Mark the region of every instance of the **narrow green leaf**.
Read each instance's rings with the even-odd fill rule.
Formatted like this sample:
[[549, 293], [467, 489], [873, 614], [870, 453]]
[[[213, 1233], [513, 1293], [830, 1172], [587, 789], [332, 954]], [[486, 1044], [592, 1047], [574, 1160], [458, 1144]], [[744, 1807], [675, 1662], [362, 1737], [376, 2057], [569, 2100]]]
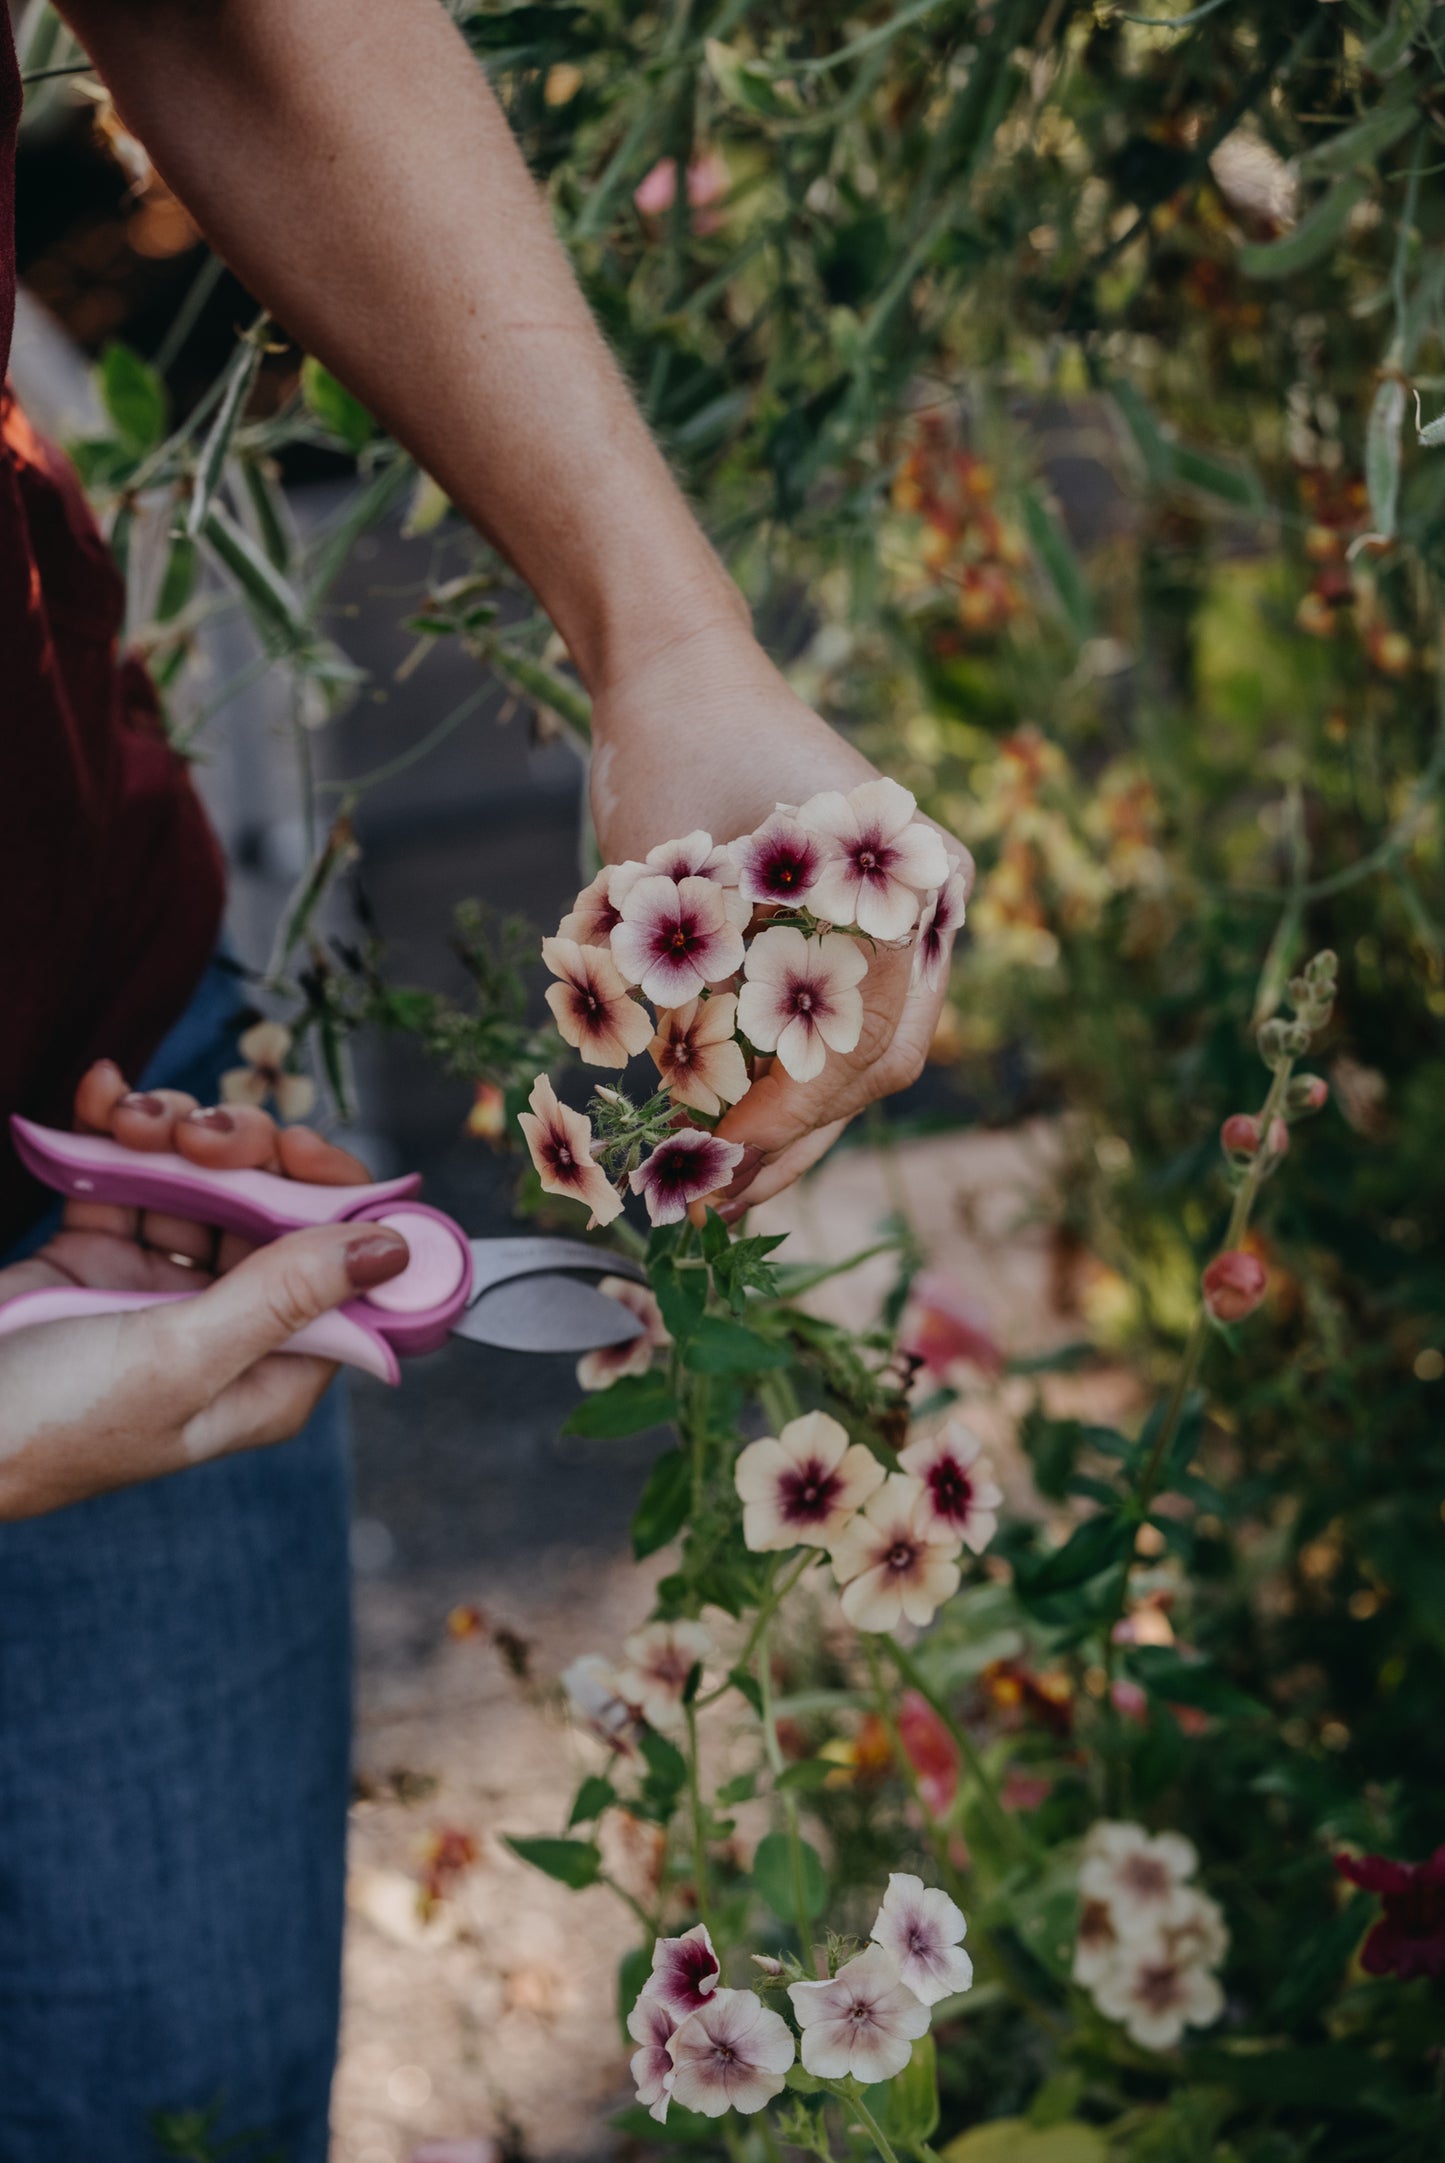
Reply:
[[1176, 444], [1171, 447], [1172, 476], [1176, 482], [1196, 489], [1219, 500], [1249, 509], [1264, 508], [1265, 498], [1257, 478], [1252, 472], [1189, 445]]
[[759, 119], [796, 120], [801, 112], [797, 101], [786, 96], [778, 89], [766, 71], [720, 40], [708, 39], [705, 43], [705, 55], [709, 72], [725, 100], [739, 110]]
[[668, 1739], [650, 1728], [641, 1728], [638, 1737], [638, 1747], [652, 1775], [662, 1784], [672, 1789], [681, 1789], [687, 1782], [687, 1763], [681, 1751]]
[[1023, 496], [1024, 519], [1032, 547], [1046, 571], [1075, 640], [1080, 644], [1094, 633], [1094, 616], [1088, 588], [1071, 540], [1039, 491], [1028, 489]]
[[97, 385], [103, 407], [128, 449], [138, 454], [151, 450], [161, 441], [167, 423], [168, 401], [165, 385], [156, 370], [131, 348], [119, 342], [111, 342], [102, 351], [97, 373]]
[[1370, 181], [1357, 173], [1343, 175], [1291, 232], [1271, 242], [1246, 245], [1239, 250], [1237, 261], [1245, 275], [1258, 279], [1286, 278], [1313, 266], [1329, 255], [1342, 237], [1353, 213], [1369, 192]]
[[298, 595], [247, 533], [238, 526], [219, 501], [212, 500], [204, 522], [203, 537], [207, 547], [240, 588], [255, 615], [274, 637], [278, 633], [293, 647], [305, 646], [314, 636]]
[[1266, 1717], [1266, 1707], [1229, 1680], [1208, 1660], [1186, 1659], [1173, 1647], [1149, 1646], [1134, 1648], [1127, 1662], [1136, 1679], [1156, 1698], [1236, 1720]]
[[1405, 411], [1405, 386], [1396, 374], [1384, 375], [1376, 388], [1367, 424], [1365, 467], [1373, 530], [1382, 537], [1393, 538], [1396, 532], [1401, 464], [1401, 442]]
[[243, 338], [230, 364], [224, 393], [200, 453], [186, 525], [187, 536], [193, 541], [201, 535], [211, 503], [219, 485], [233, 438], [255, 379], [261, 356], [260, 336], [265, 322], [264, 315]]
[[1380, 105], [1356, 123], [1321, 141], [1299, 159], [1300, 170], [1311, 175], [1334, 176], [1369, 164], [1393, 146], [1415, 126], [1419, 115], [1415, 103]]
[[357, 453], [366, 447], [375, 432], [375, 423], [365, 407], [314, 357], [307, 355], [302, 364], [301, 385], [304, 402], [315, 418], [349, 449]]
[[580, 1824], [594, 1822], [616, 1801], [616, 1791], [612, 1784], [600, 1775], [592, 1775], [585, 1778], [577, 1792], [568, 1821], [569, 1830]]
[[574, 1889], [583, 1889], [595, 1883], [601, 1868], [601, 1855], [595, 1843], [560, 1838], [504, 1836], [507, 1845], [522, 1859], [550, 1876]]
[[798, 1761], [787, 1767], [776, 1783], [777, 1792], [808, 1791], [822, 1787], [832, 1773], [839, 1769], [829, 1760], [816, 1758]]
[[673, 1449], [664, 1453], [654, 1465], [632, 1520], [631, 1531], [635, 1558], [641, 1560], [664, 1546], [676, 1536], [686, 1521], [691, 1498], [690, 1466], [681, 1450]]

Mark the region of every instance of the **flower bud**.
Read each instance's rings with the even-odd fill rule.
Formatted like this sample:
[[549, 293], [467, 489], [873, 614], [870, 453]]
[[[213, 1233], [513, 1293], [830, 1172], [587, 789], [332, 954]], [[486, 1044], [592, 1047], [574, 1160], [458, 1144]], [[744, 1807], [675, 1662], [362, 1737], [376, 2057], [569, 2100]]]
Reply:
[[1225, 1118], [1220, 1131], [1220, 1142], [1226, 1154], [1247, 1157], [1253, 1156], [1259, 1147], [1260, 1129], [1258, 1120], [1251, 1115], [1238, 1113]]
[[1234, 1248], [1216, 1256], [1204, 1270], [1201, 1282], [1205, 1305], [1212, 1319], [1225, 1324], [1244, 1319], [1258, 1308], [1265, 1295], [1267, 1276], [1264, 1266], [1256, 1255]]
[[1286, 1110], [1295, 1116], [1317, 1112], [1323, 1108], [1329, 1097], [1329, 1084], [1320, 1076], [1306, 1074], [1292, 1077], [1286, 1095]]
[[1288, 1043], [1288, 1033], [1291, 1025], [1277, 1017], [1265, 1022], [1259, 1029], [1257, 1041], [1260, 1054], [1265, 1064], [1273, 1070], [1278, 1068], [1290, 1054]]

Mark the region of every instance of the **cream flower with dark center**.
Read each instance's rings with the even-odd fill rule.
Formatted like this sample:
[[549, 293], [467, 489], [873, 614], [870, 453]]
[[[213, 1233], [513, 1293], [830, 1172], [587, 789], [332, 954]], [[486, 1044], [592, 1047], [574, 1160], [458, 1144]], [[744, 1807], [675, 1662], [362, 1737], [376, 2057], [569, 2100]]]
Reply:
[[867, 958], [857, 942], [837, 933], [810, 939], [795, 927], [776, 926], [759, 933], [748, 950], [744, 981], [738, 1000], [738, 1023], [749, 1040], [761, 1050], [776, 1053], [786, 1072], [796, 1081], [812, 1080], [824, 1067], [828, 1049], [845, 1055], [856, 1048], [862, 1030], [863, 1002], [857, 987], [867, 970]]
[[1199, 1963], [1176, 1957], [1160, 1946], [1125, 1948], [1093, 1989], [1094, 2002], [1107, 2017], [1122, 2022], [1130, 2039], [1143, 2048], [1158, 2051], [1178, 2045], [1187, 2027], [1207, 2027], [1217, 2020], [1224, 2007], [1223, 1993], [1215, 1976]]
[[698, 996], [705, 987], [733, 975], [743, 965], [744, 947], [741, 932], [728, 916], [723, 888], [708, 878], [688, 876], [679, 881], [650, 873], [632, 884], [621, 901], [621, 918], [610, 934], [613, 957], [627, 982], [640, 985], [646, 997], [660, 1007], [675, 1008]]
[[643, 1325], [640, 1335], [628, 1342], [595, 1348], [582, 1356], [577, 1365], [577, 1382], [586, 1391], [604, 1390], [623, 1376], [645, 1374], [650, 1368], [654, 1352], [666, 1348], [671, 1342], [654, 1295], [645, 1285], [610, 1275], [599, 1280], [597, 1289], [634, 1313]]
[[891, 1631], [903, 1617], [921, 1628], [958, 1588], [961, 1577], [956, 1559], [960, 1541], [933, 1515], [921, 1482], [905, 1473], [893, 1473], [832, 1545], [833, 1570], [842, 1588], [841, 1605], [846, 1616], [857, 1628], [868, 1631]]
[[660, 1729], [677, 1725], [682, 1717], [684, 1691], [693, 1668], [704, 1661], [713, 1648], [709, 1632], [698, 1622], [680, 1621], [651, 1623], [624, 1640], [626, 1664], [616, 1678], [617, 1690], [629, 1704], [635, 1705], [650, 1726]]
[[593, 1137], [589, 1119], [560, 1103], [547, 1076], [539, 1076], [529, 1097], [531, 1112], [519, 1114], [519, 1120], [544, 1191], [583, 1202], [590, 1210], [589, 1228], [612, 1221], [621, 1212], [622, 1200], [592, 1156]]
[[624, 893], [646, 872], [646, 866], [633, 860], [619, 864], [603, 866], [590, 883], [579, 892], [571, 910], [561, 919], [556, 936], [586, 946], [608, 945], [611, 931], [620, 920], [620, 902]]
[[971, 1987], [974, 1967], [961, 1942], [966, 1933], [966, 1918], [953, 1900], [939, 1888], [927, 1888], [916, 1875], [894, 1872], [869, 1936], [896, 1960], [901, 1980], [926, 2007]]
[[632, 1191], [642, 1196], [651, 1222], [657, 1226], [680, 1221], [692, 1203], [724, 1188], [742, 1156], [742, 1145], [721, 1140], [701, 1129], [682, 1128], [672, 1133], [629, 1177]]
[[912, 972], [914, 982], [923, 984], [930, 990], [936, 990], [942, 981], [950, 955], [953, 938], [964, 923], [967, 889], [962, 872], [953, 872], [933, 897], [925, 903], [919, 920]]
[[723, 891], [725, 908], [730, 920], [741, 929], [747, 927], [753, 907], [739, 892], [737, 867], [730, 848], [714, 843], [710, 834], [700, 828], [680, 839], [661, 843], [648, 852], [644, 863], [647, 870], [678, 882], [687, 877], [701, 877], [718, 885]]
[[780, 805], [770, 818], [753, 833], [730, 845], [741, 893], [751, 904], [800, 907], [807, 906], [812, 886], [823, 866], [825, 854], [823, 843], [802, 824], [795, 809]]
[[681, 2106], [715, 2118], [731, 2108], [746, 2114], [756, 2112], [781, 2092], [795, 2055], [794, 2040], [785, 2020], [749, 1991], [717, 1989], [702, 2008], [681, 2024], [667, 2044], [675, 2069], [673, 2095]]
[[1122, 1939], [1157, 1938], [1161, 1932], [1181, 1927], [1188, 1919], [1196, 1894], [1187, 1882], [1197, 1866], [1197, 1853], [1189, 1841], [1173, 1831], [1151, 1836], [1142, 1826], [1130, 1822], [1100, 1821], [1092, 1827], [1085, 1841], [1079, 1879], [1081, 1898], [1106, 1903], [1115, 1929]]
[[657, 1030], [649, 1047], [663, 1084], [674, 1100], [710, 1116], [718, 1116], [724, 1104], [736, 1104], [751, 1085], [746, 1062], [735, 1037], [737, 999], [731, 994], [715, 994], [704, 1000], [692, 1000], [679, 1009], [659, 1013]]
[[640, 2046], [630, 2059], [630, 2069], [637, 2089], [637, 2100], [658, 2123], [665, 2123], [676, 2072], [667, 2046], [677, 2025], [664, 2001], [645, 1992], [635, 2003], [627, 2021], [628, 2035]]
[[824, 846], [824, 865], [810, 892], [809, 907], [816, 916], [838, 924], [854, 924], [873, 937], [890, 940], [904, 937], [917, 921], [922, 895], [945, 886], [951, 868], [939, 833], [916, 820], [916, 801], [908, 791], [887, 777], [864, 783], [846, 796], [836, 791], [821, 792], [800, 807], [799, 820]]
[[805, 2070], [822, 2079], [840, 2079], [851, 2075], [867, 2086], [896, 2076], [909, 2062], [913, 2042], [929, 2029], [929, 2010], [902, 1982], [897, 1962], [881, 1945], [872, 1944], [842, 1967], [832, 1980], [791, 1984], [788, 1993], [802, 2032], [801, 2056]]
[[811, 1412], [785, 1424], [779, 1437], [763, 1437], [744, 1448], [735, 1466], [735, 1485], [744, 1505], [744, 1539], [752, 1551], [782, 1551], [799, 1545], [830, 1546], [863, 1503], [883, 1484], [884, 1468], [863, 1444], [850, 1444], [844, 1427], [824, 1412]]
[[1082, 1904], [1071, 1973], [1074, 1981], [1091, 1991], [1104, 1976], [1111, 1972], [1119, 1952], [1120, 1938], [1113, 1924], [1111, 1909], [1105, 1901], [1086, 1899]]
[[546, 998], [564, 1040], [578, 1050], [585, 1063], [620, 1068], [647, 1046], [652, 1024], [644, 1008], [630, 994], [607, 947], [584, 945], [556, 936], [541, 943], [543, 963], [560, 980], [547, 988]]
[[661, 2000], [677, 2022], [683, 2020], [705, 2005], [720, 1981], [720, 1964], [706, 1925], [699, 1924], [677, 1937], [656, 1939], [652, 1957], [652, 1970], [642, 1995]]
[[939, 1521], [975, 1553], [982, 1552], [997, 1531], [997, 1509], [1003, 1497], [977, 1437], [959, 1421], [950, 1421], [938, 1434], [912, 1442], [899, 1456], [900, 1467], [921, 1481], [931, 1510]]

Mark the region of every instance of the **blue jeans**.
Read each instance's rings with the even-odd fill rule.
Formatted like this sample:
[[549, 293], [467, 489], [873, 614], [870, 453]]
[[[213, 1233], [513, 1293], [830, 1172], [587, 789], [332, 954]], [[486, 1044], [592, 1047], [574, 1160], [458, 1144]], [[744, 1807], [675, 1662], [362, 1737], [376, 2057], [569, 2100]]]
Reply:
[[[216, 2111], [215, 2146], [240, 2163], [324, 2163], [338, 2014], [350, 1717], [348, 1483], [342, 1411], [334, 1391], [298, 1438], [0, 1529], [0, 2163], [156, 2163], [155, 2116]], [[234, 1056], [235, 982], [214, 968], [145, 1077], [214, 1098], [218, 1073]]]

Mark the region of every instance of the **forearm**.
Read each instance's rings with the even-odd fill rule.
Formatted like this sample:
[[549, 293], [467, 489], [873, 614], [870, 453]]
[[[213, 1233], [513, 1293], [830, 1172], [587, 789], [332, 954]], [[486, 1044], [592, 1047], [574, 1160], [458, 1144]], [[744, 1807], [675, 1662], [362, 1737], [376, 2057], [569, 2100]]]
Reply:
[[215, 247], [276, 319], [345, 382], [517, 567], [555, 620], [589, 688], [603, 689], [626, 667], [707, 625], [746, 627], [746, 614], [647, 433], [587, 310], [533, 182], [483, 74], [437, 0], [66, 0], [66, 11], [132, 127]]

